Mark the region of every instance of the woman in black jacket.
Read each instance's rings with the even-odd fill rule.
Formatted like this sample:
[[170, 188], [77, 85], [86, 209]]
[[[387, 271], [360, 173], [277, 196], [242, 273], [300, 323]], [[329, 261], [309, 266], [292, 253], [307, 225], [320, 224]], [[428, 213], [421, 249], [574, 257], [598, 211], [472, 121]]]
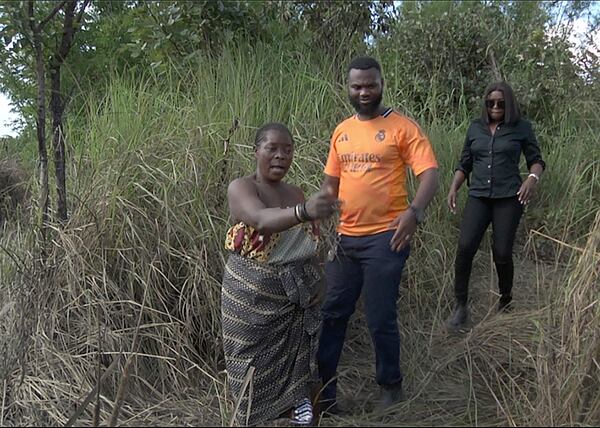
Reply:
[[[493, 256], [498, 276], [500, 297], [498, 307], [499, 311], [507, 310], [511, 302], [514, 271], [512, 256], [512, 249], [517, 228], [525, 205], [529, 202], [545, 168], [536, 138], [530, 122], [522, 118], [512, 89], [505, 81], [490, 84], [483, 95], [482, 117], [472, 122], [468, 130], [460, 160], [447, 197], [447, 203], [452, 213], [456, 213], [456, 194], [466, 179], [470, 188], [463, 214], [455, 264], [455, 288], [456, 308], [446, 324], [450, 330], [458, 330], [469, 322], [468, 297], [468, 286], [473, 259], [477, 251], [485, 231], [491, 222], [493, 230]], [[522, 152], [525, 157], [529, 173], [526, 179], [522, 182], [519, 169], [519, 160]]]

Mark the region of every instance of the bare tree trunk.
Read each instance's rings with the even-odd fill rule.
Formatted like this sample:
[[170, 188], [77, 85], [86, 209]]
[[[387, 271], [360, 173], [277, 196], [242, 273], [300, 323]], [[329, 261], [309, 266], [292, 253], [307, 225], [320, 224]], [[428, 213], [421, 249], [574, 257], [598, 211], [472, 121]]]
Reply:
[[54, 154], [55, 172], [57, 191], [57, 208], [58, 216], [61, 221], [68, 220], [66, 179], [65, 144], [63, 122], [64, 100], [61, 94], [61, 67], [65, 60], [68, 54], [72, 44], [74, 32], [74, 20], [76, 0], [71, 0], [66, 3], [61, 44], [54, 56], [52, 60], [50, 70], [51, 92], [50, 106], [52, 117], [52, 125]]
[[52, 114], [53, 145], [57, 196], [57, 208], [58, 218], [62, 221], [68, 220], [67, 202], [66, 179], [65, 142], [62, 119], [63, 107], [63, 102], [60, 93], [60, 69], [52, 70], [51, 81], [51, 95], [50, 106]]
[[48, 159], [46, 143], [45, 126], [46, 117], [45, 78], [45, 71], [41, 37], [40, 33], [41, 31], [40, 27], [35, 25], [33, 14], [33, 0], [29, 0], [27, 6], [27, 12], [33, 39], [33, 45], [36, 55], [36, 76], [38, 88], [37, 101], [37, 117], [36, 121], [38, 145], [39, 163], [39, 174], [40, 196], [39, 204], [40, 214], [40, 227], [42, 238], [42, 253], [45, 253], [45, 245], [47, 236], [49, 199], [48, 178]]

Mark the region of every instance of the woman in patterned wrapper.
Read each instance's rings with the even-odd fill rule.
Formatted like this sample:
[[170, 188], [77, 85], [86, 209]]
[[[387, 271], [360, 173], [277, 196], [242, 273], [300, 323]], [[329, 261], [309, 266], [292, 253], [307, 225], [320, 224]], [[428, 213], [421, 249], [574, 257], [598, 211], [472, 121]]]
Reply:
[[316, 349], [316, 334], [320, 324], [317, 294], [322, 275], [314, 263], [319, 236], [316, 220], [330, 216], [338, 207], [338, 201], [331, 199], [326, 192], [320, 191], [306, 200], [301, 189], [283, 181], [292, 161], [294, 150], [293, 138], [286, 126], [278, 123], [268, 123], [257, 131], [255, 140], [256, 170], [254, 174], [232, 181], [228, 188], [228, 202], [233, 226], [227, 232], [226, 247], [230, 252], [224, 271], [222, 294], [222, 315], [223, 343], [229, 384], [234, 400], [240, 403], [236, 411], [237, 422], [243, 425], [257, 425], [289, 413], [292, 424], [307, 425], [312, 423], [313, 413], [309, 389], [316, 376], [313, 363]]

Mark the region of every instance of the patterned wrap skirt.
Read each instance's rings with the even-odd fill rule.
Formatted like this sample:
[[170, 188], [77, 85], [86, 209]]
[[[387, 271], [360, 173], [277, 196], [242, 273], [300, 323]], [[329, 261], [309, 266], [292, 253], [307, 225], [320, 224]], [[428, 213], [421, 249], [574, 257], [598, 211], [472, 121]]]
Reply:
[[229, 255], [224, 274], [222, 294], [222, 322], [224, 350], [230, 390], [236, 401], [240, 402], [236, 415], [239, 425], [256, 425], [278, 417], [305, 397], [309, 397], [309, 387], [316, 379], [315, 355], [318, 330], [320, 326], [319, 306], [314, 299], [323, 277], [318, 268], [307, 260], [277, 266], [267, 265], [233, 253]]

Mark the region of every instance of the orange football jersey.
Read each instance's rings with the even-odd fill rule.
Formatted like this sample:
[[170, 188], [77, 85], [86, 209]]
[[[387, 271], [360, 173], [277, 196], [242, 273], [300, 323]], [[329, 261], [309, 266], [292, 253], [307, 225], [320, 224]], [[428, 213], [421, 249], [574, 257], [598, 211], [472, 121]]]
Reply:
[[410, 167], [416, 176], [430, 168], [437, 168], [438, 164], [429, 140], [414, 121], [391, 109], [387, 109], [383, 114], [370, 120], [362, 121], [355, 115], [339, 124], [332, 135], [327, 163], [324, 172], [328, 175], [341, 178], [338, 196], [342, 203], [340, 222], [337, 231], [345, 235], [358, 236], [370, 235], [392, 229], [388, 226], [398, 215], [408, 207], [406, 183], [406, 167]]

